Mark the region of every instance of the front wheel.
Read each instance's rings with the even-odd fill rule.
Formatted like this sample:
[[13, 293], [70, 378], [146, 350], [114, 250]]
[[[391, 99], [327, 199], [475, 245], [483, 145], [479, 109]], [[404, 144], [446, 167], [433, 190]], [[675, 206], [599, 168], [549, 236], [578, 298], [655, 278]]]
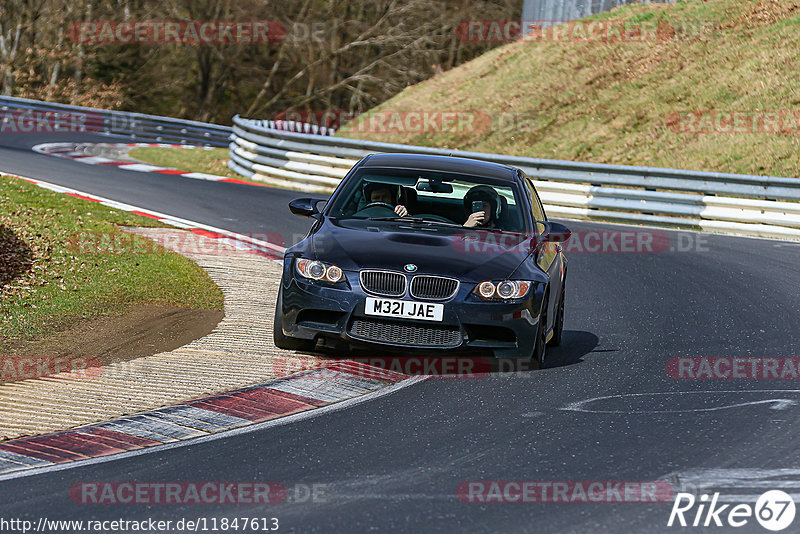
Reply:
[[548, 344], [550, 346], [558, 346], [561, 344], [563, 331], [564, 317], [564, 310], [565, 290], [562, 286], [562, 292], [558, 307], [556, 311], [556, 316], [553, 328], [553, 335]]
[[542, 311], [539, 316], [538, 326], [536, 332], [536, 340], [531, 357], [531, 363], [537, 364], [540, 369], [545, 368], [547, 364], [546, 355], [546, 348], [547, 344], [546, 337], [546, 301], [543, 305]]
[[273, 327], [273, 339], [276, 347], [284, 350], [309, 351], [313, 349], [314, 345], [312, 341], [308, 340], [293, 338], [285, 335], [282, 326], [282, 284], [278, 294], [275, 311]]

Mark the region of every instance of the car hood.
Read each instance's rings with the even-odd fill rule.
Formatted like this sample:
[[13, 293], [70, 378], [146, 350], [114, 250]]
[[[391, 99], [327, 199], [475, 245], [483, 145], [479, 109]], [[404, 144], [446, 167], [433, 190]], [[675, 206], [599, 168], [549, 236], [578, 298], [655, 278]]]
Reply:
[[317, 259], [334, 264], [345, 270], [355, 271], [365, 268], [375, 268], [402, 271], [407, 264], [416, 264], [418, 274], [432, 273], [456, 277], [464, 281], [480, 281], [490, 279], [502, 279], [511, 275], [529, 254], [530, 246], [520, 234], [496, 231], [482, 231], [444, 225], [407, 223], [400, 221], [373, 221], [361, 219], [326, 219], [312, 236], [314, 253]]

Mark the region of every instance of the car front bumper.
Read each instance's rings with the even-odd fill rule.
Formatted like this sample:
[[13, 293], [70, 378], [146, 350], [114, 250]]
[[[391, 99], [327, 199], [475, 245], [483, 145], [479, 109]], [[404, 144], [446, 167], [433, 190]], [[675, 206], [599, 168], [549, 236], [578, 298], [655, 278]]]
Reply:
[[[322, 339], [347, 344], [355, 348], [397, 352], [489, 353], [499, 358], [528, 358], [532, 354], [539, 320], [543, 289], [541, 284], [535, 284], [528, 296], [524, 299], [512, 302], [486, 302], [471, 294], [475, 284], [463, 282], [454, 298], [442, 302], [444, 309], [442, 321], [420, 321], [379, 317], [365, 314], [365, 303], [368, 296], [381, 297], [365, 293], [360, 286], [357, 272], [345, 272], [347, 284], [341, 283], [335, 286], [313, 282], [295, 276], [289, 260], [284, 269], [282, 281], [282, 327], [285, 335], [296, 338], [310, 340]], [[398, 300], [416, 300], [406, 296]]]

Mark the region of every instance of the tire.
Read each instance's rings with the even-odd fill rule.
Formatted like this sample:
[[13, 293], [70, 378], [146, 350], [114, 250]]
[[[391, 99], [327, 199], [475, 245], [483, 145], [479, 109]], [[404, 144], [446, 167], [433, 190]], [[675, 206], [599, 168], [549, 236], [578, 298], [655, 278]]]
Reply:
[[311, 351], [314, 347], [314, 343], [308, 340], [293, 338], [285, 335], [282, 328], [282, 285], [278, 294], [274, 316], [273, 331], [273, 339], [276, 347], [284, 350], [307, 351]]
[[546, 341], [546, 320], [547, 300], [545, 300], [539, 318], [536, 334], [536, 341], [531, 356], [531, 363], [536, 364], [540, 370], [547, 366], [546, 353], [547, 342]]
[[563, 331], [564, 313], [565, 287], [562, 287], [562, 291], [556, 315], [555, 323], [553, 329], [553, 335], [548, 344], [548, 346], [558, 346], [561, 344]]

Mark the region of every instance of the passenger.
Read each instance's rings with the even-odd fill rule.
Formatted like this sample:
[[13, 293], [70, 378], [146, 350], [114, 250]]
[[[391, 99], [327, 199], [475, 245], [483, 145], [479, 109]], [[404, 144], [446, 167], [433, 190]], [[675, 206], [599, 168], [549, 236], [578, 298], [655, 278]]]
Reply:
[[[500, 215], [501, 203], [498, 194], [492, 187], [485, 185], [479, 185], [471, 188], [467, 193], [463, 199], [465, 210], [469, 215], [464, 225], [465, 227], [494, 228], [498, 227], [498, 219]], [[479, 211], [473, 212], [472, 203], [480, 200], [483, 204], [483, 209]]]

